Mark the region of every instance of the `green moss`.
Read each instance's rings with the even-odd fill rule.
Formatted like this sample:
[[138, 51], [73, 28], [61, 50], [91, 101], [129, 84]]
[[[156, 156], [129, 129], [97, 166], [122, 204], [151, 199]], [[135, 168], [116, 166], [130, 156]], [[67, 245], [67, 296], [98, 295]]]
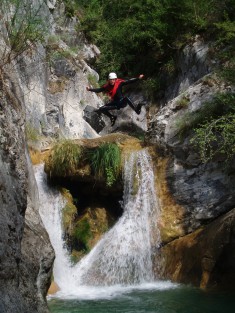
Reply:
[[88, 251], [90, 250], [89, 244], [89, 240], [90, 240], [92, 236], [91, 229], [89, 221], [87, 217], [85, 217], [81, 219], [76, 223], [73, 233], [73, 237], [83, 245], [85, 250]]
[[65, 206], [62, 211], [62, 223], [64, 232], [70, 236], [72, 235], [72, 233], [74, 225], [75, 218], [77, 214], [77, 208], [74, 204], [74, 200], [68, 189], [62, 188], [61, 192], [64, 197], [66, 198], [67, 202]]

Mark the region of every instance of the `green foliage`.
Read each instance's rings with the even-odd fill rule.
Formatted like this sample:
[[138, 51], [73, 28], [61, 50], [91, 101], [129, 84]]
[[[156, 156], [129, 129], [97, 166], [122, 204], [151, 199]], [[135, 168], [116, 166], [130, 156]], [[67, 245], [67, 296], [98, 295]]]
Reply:
[[175, 56], [176, 52], [190, 42], [196, 34], [211, 36], [219, 42], [224, 40], [228, 43], [234, 42], [234, 33], [235, 7], [234, 0], [212, 0], [208, 1], [202, 0], [150, 0], [146, 1], [140, 0], [115, 0], [111, 1], [95, 0], [78, 1], [82, 13], [81, 22], [78, 29], [84, 31], [87, 37], [98, 45], [102, 52], [95, 65], [100, 74], [103, 81], [106, 77], [108, 72], [113, 71], [118, 72], [119, 76], [135, 76], [143, 72], [146, 76], [150, 78], [147, 92], [151, 98], [163, 85], [167, 75], [172, 77], [177, 70], [175, 63]]
[[74, 229], [73, 237], [75, 238], [84, 245], [86, 251], [89, 251], [89, 246], [88, 242], [89, 240], [92, 236], [91, 229], [88, 218], [85, 217], [77, 222]]
[[204, 163], [216, 157], [221, 156], [227, 161], [231, 160], [235, 154], [235, 94], [228, 93], [226, 94], [219, 94], [215, 97], [213, 101], [206, 103], [197, 115], [197, 119], [194, 120], [194, 135], [191, 142], [196, 147], [200, 154], [201, 159]]
[[235, 113], [235, 94], [231, 93], [220, 93], [215, 96], [212, 100], [205, 103], [198, 111], [194, 112], [188, 112], [185, 114], [178, 120], [177, 125], [178, 131], [183, 135], [194, 128], [196, 128], [198, 125], [208, 121], [209, 120], [215, 119], [226, 114], [231, 113]]
[[220, 157], [222, 156], [227, 162], [231, 160], [235, 155], [235, 114], [229, 114], [206, 122], [195, 129], [195, 135], [191, 141], [199, 151], [202, 162], [207, 162], [218, 156]]
[[223, 67], [218, 69], [217, 71], [217, 75], [222, 79], [229, 83], [235, 84], [235, 45], [231, 45], [221, 51], [218, 55], [218, 57], [220, 61], [223, 65]]
[[78, 9], [77, 2], [74, 0], [61, 0], [64, 2], [65, 8], [65, 13], [66, 17], [71, 18], [75, 16], [76, 15], [77, 7]]
[[107, 143], [103, 144], [98, 148], [93, 151], [90, 156], [90, 160], [92, 168], [96, 176], [100, 178], [104, 177], [106, 180], [106, 185], [108, 186], [112, 186], [116, 180], [117, 180], [120, 173], [121, 161], [121, 154], [120, 149], [116, 144], [112, 143]]
[[160, 89], [161, 85], [161, 83], [159, 77], [150, 77], [152, 78], [147, 78], [147, 79], [143, 81], [143, 89], [145, 94], [149, 99], [153, 100], [155, 96], [156, 91]]
[[8, 62], [12, 58], [17, 56], [21, 54], [35, 43], [44, 40], [44, 37], [47, 31], [47, 26], [45, 21], [42, 17], [42, 7], [43, 3], [42, 1], [34, 2], [30, 0], [1, 0], [0, 5], [0, 12], [3, 19], [2, 20], [6, 26], [7, 34], [9, 41], [10, 51], [7, 52]]
[[55, 145], [52, 150], [52, 153], [49, 160], [49, 169], [51, 174], [55, 176], [62, 176], [71, 175], [75, 172], [77, 168], [82, 154], [82, 150], [81, 147], [70, 140], [63, 140]]

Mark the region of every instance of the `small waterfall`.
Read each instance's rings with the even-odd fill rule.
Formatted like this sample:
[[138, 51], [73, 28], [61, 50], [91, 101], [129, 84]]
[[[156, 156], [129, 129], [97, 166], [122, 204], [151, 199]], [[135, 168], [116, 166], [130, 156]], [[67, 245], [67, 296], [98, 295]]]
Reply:
[[72, 277], [71, 267], [70, 262], [69, 256], [65, 247], [65, 243], [63, 239], [63, 234], [61, 222], [62, 209], [64, 208], [66, 201], [62, 196], [60, 192], [55, 188], [48, 186], [47, 181], [47, 177], [44, 171], [44, 165], [38, 165], [34, 167], [35, 177], [37, 182], [39, 195], [40, 206], [40, 215], [44, 225], [49, 235], [53, 248], [54, 248], [56, 257], [54, 262], [53, 273], [55, 278], [56, 276], [56, 281], [59, 286], [63, 286], [68, 280], [68, 277]]
[[122, 216], [113, 228], [106, 233], [100, 241], [93, 249], [74, 269], [74, 279], [78, 285], [116, 285], [114, 284], [129, 285], [153, 281], [153, 275], [151, 255], [151, 223], [156, 217], [157, 201], [154, 188], [154, 177], [151, 165], [151, 160], [146, 150], [143, 150], [132, 154], [125, 164], [124, 175], [124, 187], [123, 206], [124, 212]]
[[152, 229], [157, 221], [159, 213], [158, 205], [154, 183], [154, 177], [151, 160], [147, 150], [142, 150], [131, 154], [125, 163], [124, 174], [123, 214], [116, 224], [107, 232], [89, 254], [80, 261], [77, 265], [73, 266], [69, 263], [69, 258], [64, 247], [61, 225], [61, 209], [64, 205], [64, 201], [57, 190], [49, 189], [46, 185], [45, 178], [42, 167], [37, 167], [35, 171], [38, 184], [41, 202], [41, 215], [46, 228], [49, 234], [56, 253], [56, 259], [54, 271], [54, 278], [63, 292], [71, 292], [78, 289], [82, 286], [108, 286], [119, 285], [126, 286], [152, 282], [154, 278], [152, 266], [152, 259], [151, 246], [158, 246], [160, 239], [158, 235], [158, 243], [154, 237], [154, 244], [151, 237]]

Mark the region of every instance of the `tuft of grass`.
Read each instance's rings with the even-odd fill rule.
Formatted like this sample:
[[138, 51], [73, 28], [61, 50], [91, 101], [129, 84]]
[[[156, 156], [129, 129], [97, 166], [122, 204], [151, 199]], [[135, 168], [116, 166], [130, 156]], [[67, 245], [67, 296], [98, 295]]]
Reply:
[[190, 100], [187, 96], [183, 95], [177, 102], [178, 107], [182, 108], [186, 108], [188, 105], [190, 101]]
[[62, 176], [71, 175], [75, 173], [82, 155], [82, 150], [80, 146], [76, 144], [71, 140], [63, 140], [55, 145], [52, 150], [52, 152], [49, 159], [49, 167], [50, 173], [54, 176]]
[[40, 137], [40, 133], [39, 130], [32, 126], [31, 124], [27, 123], [26, 126], [25, 130], [26, 134], [26, 138], [28, 142], [29, 141], [35, 142], [39, 140], [41, 136]]
[[100, 178], [104, 177], [106, 181], [106, 185], [110, 187], [114, 184], [116, 180], [117, 180], [120, 173], [121, 165], [121, 153], [120, 149], [117, 144], [113, 143], [106, 143], [101, 145], [98, 149], [94, 150], [90, 155], [90, 160], [92, 169], [94, 172], [96, 177]]

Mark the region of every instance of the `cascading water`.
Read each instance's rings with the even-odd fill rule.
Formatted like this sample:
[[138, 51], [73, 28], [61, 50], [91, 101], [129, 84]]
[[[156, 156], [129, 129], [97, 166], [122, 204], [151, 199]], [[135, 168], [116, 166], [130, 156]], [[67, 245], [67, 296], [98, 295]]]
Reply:
[[34, 167], [35, 177], [37, 182], [39, 195], [40, 206], [40, 215], [42, 219], [44, 225], [49, 235], [53, 248], [54, 248], [56, 257], [54, 263], [53, 272], [54, 276], [58, 285], [61, 286], [66, 283], [65, 277], [72, 277], [71, 267], [70, 263], [69, 256], [65, 247], [65, 243], [63, 239], [63, 234], [61, 222], [62, 210], [64, 208], [66, 201], [61, 194], [57, 189], [53, 188], [47, 184], [47, 177], [44, 171], [44, 165], [39, 165]]
[[[154, 280], [152, 265], [152, 257], [151, 248], [153, 244], [151, 236], [153, 227], [157, 221], [159, 214], [158, 204], [154, 187], [154, 176], [151, 163], [151, 159], [146, 149], [133, 153], [125, 163], [124, 174], [123, 215], [119, 220], [102, 238], [89, 254], [85, 257], [76, 265], [72, 266], [70, 262], [64, 246], [63, 237], [61, 226], [61, 208], [65, 205], [62, 197], [54, 190], [51, 191], [46, 185], [42, 167], [36, 168], [36, 177], [39, 187], [39, 192], [41, 201], [41, 215], [45, 226], [49, 234], [56, 253], [56, 260], [54, 270], [54, 278], [63, 293], [77, 290], [82, 286], [111, 286], [118, 285], [125, 286], [136, 285], [151, 282]], [[154, 247], [158, 246], [160, 242], [160, 235], [157, 241], [154, 237]]]

